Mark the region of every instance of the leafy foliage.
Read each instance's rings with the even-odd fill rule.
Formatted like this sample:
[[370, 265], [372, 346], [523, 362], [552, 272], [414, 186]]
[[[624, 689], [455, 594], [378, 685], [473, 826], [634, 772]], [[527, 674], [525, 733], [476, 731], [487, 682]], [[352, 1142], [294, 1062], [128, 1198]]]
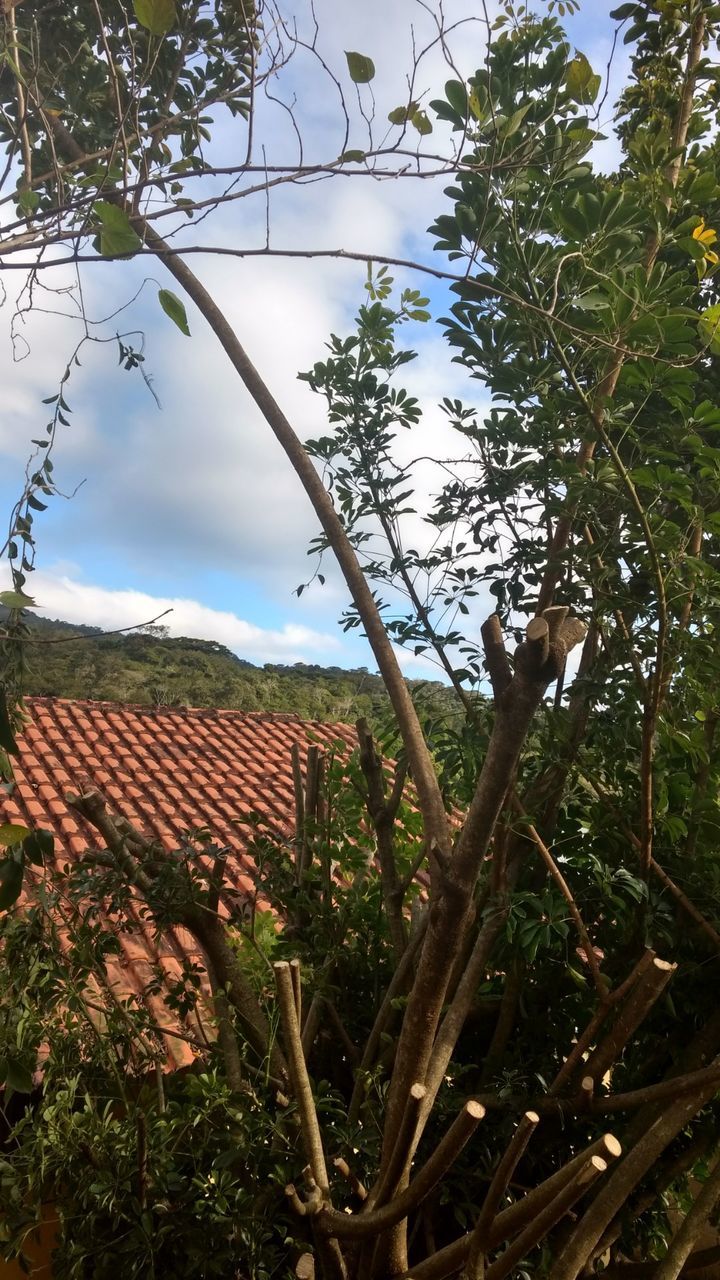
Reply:
[[[68, 225], [83, 226], [87, 217], [86, 198], [98, 193], [92, 210], [100, 227], [100, 252], [107, 256], [131, 254], [141, 241], [111, 194], [118, 184], [126, 190], [161, 173], [173, 183], [173, 196], [180, 206], [184, 173], [202, 165], [202, 147], [208, 136], [209, 113], [219, 104], [232, 113], [248, 116], [251, 90], [251, 52], [254, 46], [256, 17], [252, 3], [175, 4], [173, 0], [137, 0], [132, 14], [113, 0], [99, 13], [88, 0], [79, 0], [59, 11], [51, 4], [43, 4], [35, 11], [17, 8], [14, 56], [26, 70], [33, 106], [48, 114], [57, 131], [66, 130], [80, 150], [98, 156], [95, 166], [74, 168], [63, 179], [64, 201], [70, 214]], [[41, 219], [56, 206], [57, 153], [51, 136], [44, 131], [34, 132], [30, 147], [31, 172], [47, 176], [33, 187], [32, 215]], [[8, 49], [0, 77], [0, 100], [3, 106], [0, 140], [14, 150], [17, 136], [12, 118], [17, 107], [15, 79]], [[123, 119], [134, 115], [134, 127], [124, 130], [121, 151], [114, 148], [119, 111]], [[18, 195], [19, 215], [28, 213], [22, 206], [22, 183]]]
[[[295, 436], [288, 449], [323, 522], [316, 554], [337, 553], [355, 600], [344, 625], [364, 627], [375, 648], [398, 721], [381, 743], [398, 758], [391, 770], [361, 725], [358, 759], [296, 762], [297, 828], [292, 838], [253, 822], [258, 888], [283, 925], [230, 894], [219, 912], [221, 853], [194, 836], [172, 856], [83, 803], [108, 848], [69, 871], [47, 906], [3, 917], [6, 1084], [26, 1088], [41, 1044], [52, 1043], [38, 1106], [51, 1105], [74, 1070], [81, 1083], [62, 1109], [63, 1148], [42, 1164], [49, 1126], [25, 1113], [2, 1171], [13, 1207], [11, 1250], [45, 1195], [84, 1215], [104, 1266], [118, 1238], [129, 1239], [127, 1269], [190, 1265], [174, 1245], [206, 1231], [227, 1271], [281, 1275], [310, 1251], [323, 1280], [411, 1274], [454, 1238], [455, 1271], [561, 1278], [597, 1273], [609, 1249], [613, 1276], [643, 1258], [672, 1260], [673, 1213], [689, 1209], [692, 1180], [717, 1166], [720, 1026], [710, 980], [720, 953], [718, 702], [719, 397], [716, 338], [719, 201], [717, 6], [702, 0], [656, 6], [641, 1], [616, 11], [632, 53], [632, 75], [617, 112], [623, 162], [611, 177], [593, 168], [600, 81], [585, 55], [571, 49], [557, 19], [503, 5], [485, 63], [466, 82], [454, 77], [428, 109], [463, 142], [456, 175], [432, 229], [437, 250], [458, 265], [444, 331], [459, 367], [492, 398], [484, 413], [459, 398], [442, 402], [458, 454], [440, 459], [433, 505], [422, 511], [398, 442], [420, 424], [420, 406], [397, 381], [413, 354], [397, 344], [408, 323], [427, 320], [427, 300], [410, 288], [395, 302], [387, 268], [370, 269], [355, 333], [331, 337], [327, 354], [303, 377], [327, 405], [327, 431], [309, 444], [332, 498], [330, 503]], [[153, 1054], [136, 1060], [144, 1006], [124, 1011], [134, 1025], [97, 1036], [81, 1020], [83, 989], [132, 921], [138, 905], [153, 929], [188, 928], [213, 972], [218, 1045], [201, 1049], [202, 1067], [172, 1087], [182, 1135], [197, 1113], [208, 1155], [166, 1144], [172, 1106], [139, 1125], [134, 1090]], [[416, 716], [405, 683], [395, 677], [389, 639], [436, 657], [450, 680], [456, 717]], [[437, 1144], [469, 1095], [488, 1106], [481, 1133], [421, 1196], [417, 1186], [449, 1144]], [[594, 1186], [573, 1183], [574, 1158], [605, 1133], [610, 1115], [630, 1156]], [[536, 1107], [541, 1124], [483, 1219], [483, 1187], [518, 1148], [514, 1118]], [[550, 1226], [521, 1193], [559, 1171], [577, 1200], [571, 1223], [564, 1200]], [[198, 1008], [198, 968], [187, 962], [165, 1001], [177, 1016]], [[97, 1135], [112, 1171], [100, 1179], [80, 1164], [73, 1130]], [[507, 1261], [491, 1233], [525, 1203], [532, 1207]], [[156, 51], [152, 29], [174, 31], [169, 8], [144, 6], [140, 49]], [[76, 1254], [68, 1215], [58, 1251], [68, 1275], [82, 1275], [87, 1241]], [[412, 88], [390, 123], [426, 132]], [[349, 79], [368, 85], [375, 71], [367, 55], [347, 54]], [[124, 222], [110, 213], [108, 253], [131, 251]], [[57, 946], [59, 899], [72, 903], [70, 946]], [[497, 605], [479, 640], [474, 609], [481, 590]], [[373, 1189], [374, 1204], [360, 1215], [355, 1173]], [[236, 1178], [227, 1134], [248, 1162]], [[493, 712], [478, 693], [487, 673], [494, 689]], [[115, 186], [108, 207], [130, 215]], [[255, 1236], [239, 1239], [235, 1229], [250, 1220]], [[286, 428], [263, 399], [279, 439]], [[116, 929], [97, 923], [110, 910]]]

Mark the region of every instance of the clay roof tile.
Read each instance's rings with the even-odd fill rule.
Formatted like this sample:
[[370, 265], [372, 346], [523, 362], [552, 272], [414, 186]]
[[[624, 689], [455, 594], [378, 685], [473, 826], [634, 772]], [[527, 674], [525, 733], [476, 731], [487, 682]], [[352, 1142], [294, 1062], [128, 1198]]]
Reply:
[[[65, 798], [66, 792], [99, 788], [112, 806], [171, 851], [179, 847], [190, 828], [207, 827], [215, 840], [231, 848], [226, 870], [227, 890], [246, 896], [254, 892], [254, 866], [246, 848], [252, 833], [240, 819], [251, 812], [259, 812], [273, 829], [290, 831], [295, 820], [290, 753], [293, 742], [354, 745], [354, 732], [346, 725], [305, 722], [294, 716], [211, 709], [156, 708], [44, 697], [26, 699], [28, 721], [18, 739], [20, 753], [15, 763], [16, 786], [12, 797], [0, 792], [0, 821], [18, 821], [53, 831], [57, 866], [76, 863], [88, 849], [101, 847], [100, 837], [72, 813]], [[108, 964], [107, 980], [117, 999], [142, 1000], [157, 1025], [179, 1032], [178, 1016], [164, 1002], [162, 990], [151, 997], [142, 990], [158, 964], [177, 979], [183, 957], [199, 961], [197, 945], [187, 932], [176, 927], [155, 941], [151, 924], [135, 912], [133, 932], [119, 932], [121, 955]], [[168, 1069], [193, 1062], [194, 1050], [178, 1036], [162, 1036]], [[185, 1031], [198, 1034], [193, 1019]], [[32, 897], [33, 874], [28, 883], [28, 896]]]

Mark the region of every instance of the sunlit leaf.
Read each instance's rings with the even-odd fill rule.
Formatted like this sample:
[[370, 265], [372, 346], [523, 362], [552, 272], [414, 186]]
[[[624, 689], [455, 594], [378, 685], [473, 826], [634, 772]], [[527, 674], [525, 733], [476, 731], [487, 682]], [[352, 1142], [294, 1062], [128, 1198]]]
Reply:
[[601, 76], [594, 73], [586, 56], [579, 51], [567, 67], [565, 85], [572, 100], [583, 105], [591, 104], [597, 96], [601, 83]]
[[701, 338], [713, 354], [720, 354], [720, 304], [714, 304], [701, 313], [698, 323]]
[[141, 25], [154, 35], [161, 36], [165, 34], [175, 25], [177, 16], [174, 0], [133, 0], [133, 5], [136, 16]]
[[163, 310], [171, 319], [185, 336], [191, 336], [189, 328], [185, 306], [181, 300], [175, 294], [168, 290], [164, 289], [160, 289], [158, 293], [158, 299]]
[[10, 590], [0, 592], [0, 605], [8, 609], [17, 610], [34, 607], [36, 603], [34, 599], [26, 595], [20, 591], [11, 591]]
[[141, 240], [132, 227], [126, 212], [120, 206], [104, 201], [97, 201], [92, 208], [100, 224], [100, 252], [107, 257], [125, 256], [134, 252], [141, 247]]
[[5, 823], [0, 825], [0, 846], [5, 847], [9, 847], [20, 842], [31, 834], [28, 828], [19, 824]]

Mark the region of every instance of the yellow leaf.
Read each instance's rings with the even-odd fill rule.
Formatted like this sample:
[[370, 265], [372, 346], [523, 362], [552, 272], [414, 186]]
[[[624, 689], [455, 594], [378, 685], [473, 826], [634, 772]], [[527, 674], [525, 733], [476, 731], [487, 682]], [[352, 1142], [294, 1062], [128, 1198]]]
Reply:
[[717, 239], [717, 232], [710, 228], [706, 228], [704, 219], [701, 219], [700, 224], [696, 227], [692, 233], [692, 237], [704, 245], [708, 246], [714, 243]]

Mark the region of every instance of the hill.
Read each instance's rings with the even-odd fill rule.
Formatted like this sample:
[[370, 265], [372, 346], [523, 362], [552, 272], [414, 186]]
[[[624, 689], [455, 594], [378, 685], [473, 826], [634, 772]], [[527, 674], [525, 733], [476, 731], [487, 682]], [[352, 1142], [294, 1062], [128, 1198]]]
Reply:
[[[303, 663], [252, 665], [215, 641], [185, 637], [173, 639], [162, 633], [162, 628], [119, 635], [57, 621], [34, 619], [31, 625], [25, 692], [30, 694], [129, 702], [151, 705], [215, 706], [242, 710], [289, 712], [311, 719], [351, 721], [363, 715], [377, 725], [387, 718], [390, 707], [380, 678], [363, 668], [349, 670]], [[414, 694], [436, 715], [454, 717], [458, 707], [450, 689], [437, 681], [407, 681]]]

